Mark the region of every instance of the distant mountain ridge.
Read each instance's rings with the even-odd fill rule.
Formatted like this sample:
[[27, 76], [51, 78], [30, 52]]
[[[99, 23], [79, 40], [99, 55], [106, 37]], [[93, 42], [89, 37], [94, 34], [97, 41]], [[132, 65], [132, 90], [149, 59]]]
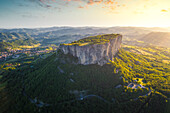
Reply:
[[[111, 33], [117, 34], [121, 34], [124, 36], [124, 40], [127, 36], [130, 39], [138, 39], [144, 36], [149, 33], [154, 32], [170, 32], [170, 29], [162, 28], [158, 28], [136, 27], [70, 27], [64, 26], [66, 27], [58, 27], [40, 28], [26, 28], [8, 29], [0, 29], [0, 34], [4, 33], [8, 36], [0, 35], [0, 40], [4, 40], [5, 37], [7, 40], [13, 40], [23, 38], [31, 38], [37, 41], [42, 45], [46, 46], [51, 45], [55, 45], [59, 46], [62, 43], [71, 43], [72, 41], [79, 40], [86, 37], [98, 35], [107, 34], [113, 34]], [[6, 38], [7, 36], [8, 38]]]

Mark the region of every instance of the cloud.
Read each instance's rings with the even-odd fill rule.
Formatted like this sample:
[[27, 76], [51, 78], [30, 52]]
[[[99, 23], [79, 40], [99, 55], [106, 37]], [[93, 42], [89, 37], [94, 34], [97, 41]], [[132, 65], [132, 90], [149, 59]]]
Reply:
[[162, 9], [161, 12], [168, 12], [168, 10]]
[[107, 7], [113, 10], [114, 9], [116, 8], [114, 7], [120, 7], [120, 6], [124, 7], [126, 5], [122, 5], [118, 4], [119, 3], [115, 1], [117, 0], [27, 0], [33, 2], [37, 4], [42, 7], [49, 8], [55, 7], [56, 5], [67, 6], [74, 6], [78, 8], [86, 8], [93, 5], [100, 5], [100, 7]]
[[110, 5], [113, 4], [111, 5], [116, 4], [118, 3], [114, 0], [80, 0], [86, 3], [88, 5], [102, 4], [105, 5]]
[[85, 8], [81, 6], [77, 7], [81, 9], [83, 8]]
[[27, 0], [27, 1], [35, 3], [40, 6], [46, 8], [51, 8], [52, 7], [52, 3], [56, 2], [54, 1], [56, 0]]

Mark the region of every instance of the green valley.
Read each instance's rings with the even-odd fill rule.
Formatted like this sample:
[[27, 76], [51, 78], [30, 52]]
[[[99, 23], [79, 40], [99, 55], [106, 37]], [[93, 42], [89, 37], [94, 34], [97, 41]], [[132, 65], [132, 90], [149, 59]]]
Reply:
[[[37, 62], [32, 63], [24, 67], [18, 68], [12, 71], [6, 71], [2, 73], [1, 82], [1, 101], [3, 105], [2, 110], [5, 112], [14, 112], [16, 113], [22, 111], [25, 113], [35, 112], [58, 112], [63, 113], [67, 112], [71, 113], [80, 112], [87, 112], [94, 113], [103, 112], [107, 113], [111, 112], [130, 113], [128, 112], [139, 113], [164, 113], [168, 113], [169, 112], [168, 108], [170, 95], [169, 96], [170, 90], [169, 83], [170, 79], [169, 76], [170, 68], [170, 64], [163, 60], [170, 61], [169, 53], [169, 49], [152, 46], [144, 47], [131, 46], [123, 45], [122, 49], [117, 54], [114, 58], [114, 62], [111, 62], [103, 66], [93, 65], [81, 65], [73, 64], [72, 61], [77, 61], [74, 57], [70, 55], [63, 55], [62, 52], [55, 53], [44, 60]], [[132, 84], [137, 86], [136, 88], [129, 85]]]

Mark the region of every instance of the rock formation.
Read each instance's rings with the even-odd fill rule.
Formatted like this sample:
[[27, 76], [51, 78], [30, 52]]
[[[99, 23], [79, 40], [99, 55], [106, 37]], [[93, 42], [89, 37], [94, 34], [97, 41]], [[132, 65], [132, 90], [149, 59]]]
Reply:
[[111, 35], [101, 35], [104, 36], [108, 36], [110, 37], [108, 41], [103, 43], [91, 44], [84, 44], [80, 45], [74, 44], [61, 44], [59, 48], [64, 54], [69, 54], [73, 55], [73, 56], [78, 58], [78, 64], [88, 65], [89, 64], [97, 64], [102, 66], [103, 65], [109, 62], [110, 59], [112, 61], [115, 54], [117, 53], [121, 46], [122, 39], [122, 35], [118, 35], [118, 33], [115, 38], [115, 34], [113, 37], [113, 34], [109, 34]]

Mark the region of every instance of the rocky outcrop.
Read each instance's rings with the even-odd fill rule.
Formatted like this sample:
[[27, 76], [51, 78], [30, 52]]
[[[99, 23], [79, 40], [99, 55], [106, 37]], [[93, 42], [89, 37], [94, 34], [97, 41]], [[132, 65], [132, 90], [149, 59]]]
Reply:
[[122, 36], [120, 35], [115, 38], [108, 40], [110, 41], [103, 44], [90, 44], [82, 46], [76, 45], [60, 45], [59, 49], [65, 54], [69, 54], [73, 55], [73, 56], [78, 58], [78, 64], [88, 65], [89, 64], [97, 64], [102, 66], [103, 65], [109, 62], [110, 59], [112, 61], [114, 56], [118, 51], [120, 49], [122, 40]]

